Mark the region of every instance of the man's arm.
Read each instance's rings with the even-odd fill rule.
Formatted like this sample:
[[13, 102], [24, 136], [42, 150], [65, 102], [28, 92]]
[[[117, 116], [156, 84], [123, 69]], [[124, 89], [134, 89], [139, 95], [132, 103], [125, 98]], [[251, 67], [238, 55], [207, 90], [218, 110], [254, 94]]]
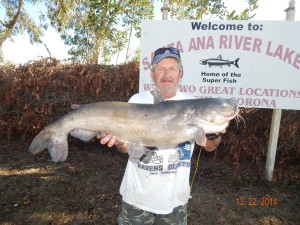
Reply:
[[128, 144], [121, 142], [117, 141], [117, 139], [115, 135], [112, 135], [111, 134], [104, 136], [100, 141], [101, 144], [107, 144], [109, 147], [116, 146], [117, 150], [123, 153], [128, 153], [129, 157], [129, 158], [132, 162], [137, 163], [141, 157], [145, 154], [147, 149], [146, 148], [145, 146], [137, 144]]
[[[115, 145], [119, 152], [126, 153], [128, 152], [128, 146], [127, 144], [122, 142], [118, 142], [116, 136], [114, 135], [108, 134], [100, 140], [100, 143], [103, 144], [107, 144], [109, 148]], [[220, 143], [221, 141], [221, 134], [222, 134], [226, 132], [226, 129], [217, 134], [211, 134], [206, 136], [208, 136], [207, 139], [206, 146], [204, 146], [204, 149], [207, 151], [212, 151], [216, 149]]]
[[[109, 147], [116, 146], [117, 150], [123, 153], [127, 153], [128, 151], [128, 146], [127, 144], [122, 142], [118, 142], [116, 139], [116, 136], [109, 134], [101, 139], [100, 142], [102, 144], [107, 144], [108, 146]], [[212, 140], [208, 139], [207, 140], [206, 145], [204, 148], [205, 150], [210, 152], [216, 149], [220, 143], [221, 141], [221, 135], [217, 135], [219, 136]]]

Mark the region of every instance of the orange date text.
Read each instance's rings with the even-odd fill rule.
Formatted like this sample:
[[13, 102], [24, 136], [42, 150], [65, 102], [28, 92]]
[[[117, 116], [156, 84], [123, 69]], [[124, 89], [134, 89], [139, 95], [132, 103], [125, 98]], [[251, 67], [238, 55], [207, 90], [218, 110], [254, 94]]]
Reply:
[[237, 205], [242, 207], [245, 206], [252, 206], [250, 207], [259, 206], [277, 206], [278, 204], [278, 199], [275, 197], [269, 197], [263, 196], [265, 197], [237, 197], [236, 199], [236, 203]]

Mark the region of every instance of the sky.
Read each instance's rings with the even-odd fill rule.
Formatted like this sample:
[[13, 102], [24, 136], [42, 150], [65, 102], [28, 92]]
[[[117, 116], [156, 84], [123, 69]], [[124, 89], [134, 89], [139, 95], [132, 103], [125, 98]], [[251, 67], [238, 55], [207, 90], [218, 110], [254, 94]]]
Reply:
[[[13, 41], [8, 41], [4, 42], [3, 47], [3, 51], [5, 59], [10, 62], [17, 64], [23, 64], [31, 60], [39, 59], [42, 57], [48, 57], [49, 55], [44, 45], [42, 44], [30, 44], [28, 36], [25, 34], [14, 37]], [[252, 20], [275, 21], [281, 21], [285, 20], [286, 14], [284, 11], [289, 5], [290, 0], [259, 0], [259, 6], [256, 12], [256, 17]], [[59, 34], [57, 34], [53, 28], [49, 28], [45, 33], [45, 35], [42, 39], [51, 53], [51, 56], [57, 59], [62, 60], [68, 58], [68, 46], [65, 46], [60, 38]], [[228, 0], [228, 5], [229, 10], [235, 10], [239, 11], [247, 7], [246, 0], [234, 0]], [[162, 7], [162, 2], [157, 2], [155, 9], [155, 20], [161, 20], [162, 17], [160, 8]], [[130, 46], [129, 53], [133, 53], [139, 46], [139, 40], [136, 38], [134, 38]], [[295, 17], [295, 21], [300, 21], [300, 0], [295, 0], [296, 13]], [[119, 55], [118, 63], [121, 63], [125, 61], [125, 50]], [[113, 57], [111, 63], [116, 65], [117, 61], [116, 57]], [[33, 14], [37, 14], [37, 10], [29, 13]], [[237, 4], [238, 1], [241, 3]]]

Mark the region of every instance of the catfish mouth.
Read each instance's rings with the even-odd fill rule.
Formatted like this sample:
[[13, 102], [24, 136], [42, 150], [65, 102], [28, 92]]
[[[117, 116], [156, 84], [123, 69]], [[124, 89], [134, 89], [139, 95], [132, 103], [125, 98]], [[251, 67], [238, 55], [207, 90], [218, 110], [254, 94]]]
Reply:
[[219, 113], [216, 117], [212, 117], [208, 120], [203, 120], [200, 122], [204, 125], [203, 128], [204, 129], [206, 133], [218, 133], [226, 129], [229, 125], [231, 120], [234, 119], [237, 123], [237, 127], [241, 119], [245, 125], [245, 123], [244, 119], [238, 114], [239, 110], [236, 110], [232, 116], [232, 114], [229, 116], [224, 116], [220, 114]]
[[[235, 110], [222, 111], [222, 113], [216, 111], [206, 118], [205, 119], [201, 119], [201, 123], [210, 126], [222, 126], [226, 123], [228, 127], [228, 125], [230, 121], [231, 120], [238, 117], [241, 118], [241, 116], [239, 116], [239, 111], [238, 107], [235, 107]], [[236, 121], [239, 121], [239, 119], [236, 119]]]
[[[224, 115], [220, 114], [218, 117], [220, 118], [215, 118], [215, 121], [209, 121], [211, 122], [206, 123], [206, 125], [210, 126], [214, 127], [212, 126], [220, 127], [224, 127], [224, 129], [229, 126], [228, 125], [233, 118], [236, 122], [238, 128], [239, 122], [243, 121], [242, 122], [244, 123], [244, 127], [246, 127], [245, 121], [243, 117], [240, 115], [239, 114], [239, 109], [237, 108], [233, 115], [229, 116]], [[211, 119], [213, 120], [213, 118]], [[223, 116], [220, 116], [221, 115]]]

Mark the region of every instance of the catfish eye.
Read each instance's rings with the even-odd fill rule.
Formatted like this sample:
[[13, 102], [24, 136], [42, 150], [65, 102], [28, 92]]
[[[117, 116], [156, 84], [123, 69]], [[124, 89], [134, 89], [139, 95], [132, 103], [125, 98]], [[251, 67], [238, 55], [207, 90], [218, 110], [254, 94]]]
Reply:
[[212, 116], [210, 120], [211, 123], [214, 123], [216, 121], [216, 117], [214, 116]]

